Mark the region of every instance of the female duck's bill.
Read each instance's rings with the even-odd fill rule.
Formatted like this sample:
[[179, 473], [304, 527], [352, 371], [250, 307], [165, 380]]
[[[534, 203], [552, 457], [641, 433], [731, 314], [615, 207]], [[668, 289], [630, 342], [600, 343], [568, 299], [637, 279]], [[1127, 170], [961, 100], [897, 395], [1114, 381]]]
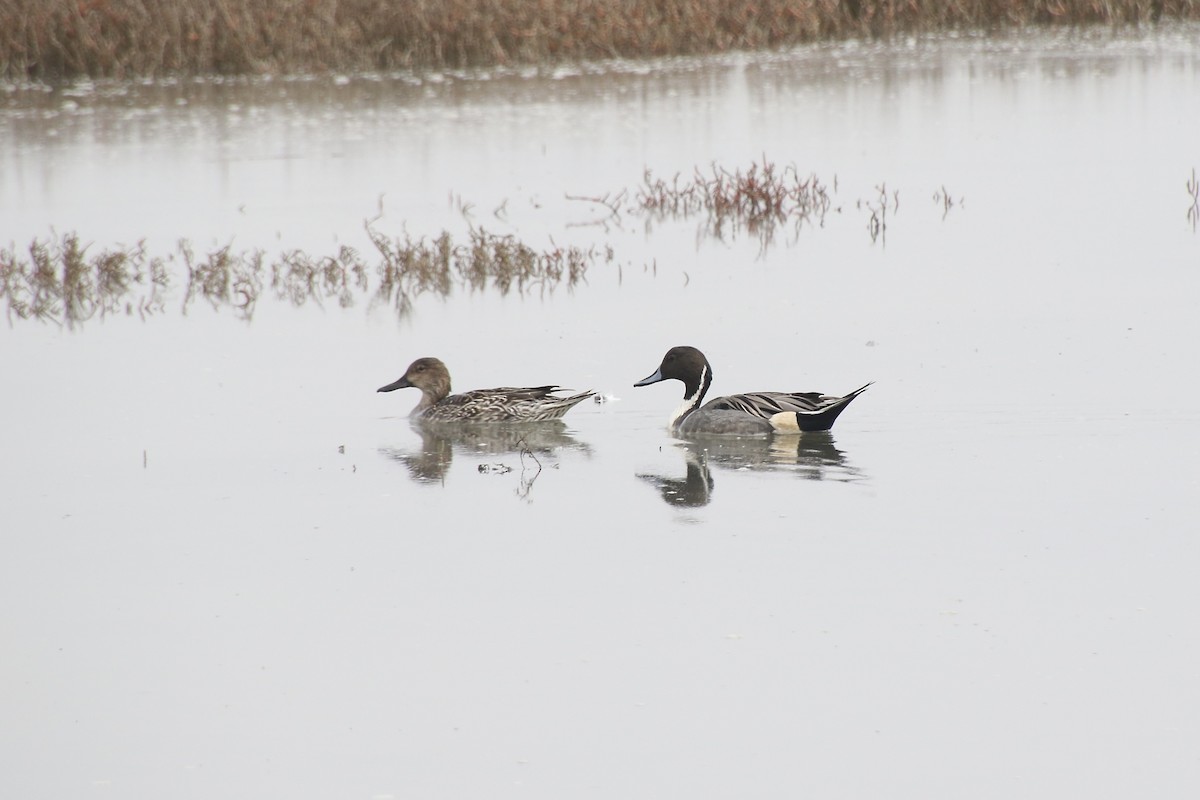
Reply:
[[553, 395], [560, 388], [553, 385], [524, 388], [503, 387], [471, 391], [452, 395], [449, 371], [439, 359], [427, 357], [413, 361], [402, 377], [392, 383], [379, 388], [377, 392], [388, 392], [403, 388], [416, 387], [422, 391], [422, 399], [409, 415], [414, 419], [435, 422], [527, 422], [559, 419], [573, 406], [595, 393], [589, 391], [565, 397]]
[[829, 396], [814, 392], [757, 392], [718, 397], [701, 406], [704, 397], [712, 383], [713, 373], [707, 358], [695, 347], [681, 346], [669, 349], [656, 372], [633, 385], [638, 387], [672, 379], [681, 381], [685, 387], [683, 404], [671, 416], [669, 427], [675, 433], [686, 434], [764, 435], [774, 433], [797, 433], [830, 429], [838, 416], [870, 383], [842, 397]]

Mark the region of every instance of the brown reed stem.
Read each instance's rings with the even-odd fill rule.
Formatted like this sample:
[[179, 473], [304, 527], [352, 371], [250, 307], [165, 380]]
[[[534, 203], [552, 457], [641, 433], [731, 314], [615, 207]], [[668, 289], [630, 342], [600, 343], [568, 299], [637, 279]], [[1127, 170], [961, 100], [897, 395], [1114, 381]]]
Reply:
[[560, 63], [612, 58], [643, 58], [779, 48], [823, 39], [857, 36], [877, 37], [912, 31], [1059, 24], [1130, 24], [1200, 17], [1200, 0], [806, 0], [397, 0], [385, 3], [379, 0], [0, 0], [0, 78], [12, 81], [139, 76], [261, 74], [457, 69], [522, 64]]

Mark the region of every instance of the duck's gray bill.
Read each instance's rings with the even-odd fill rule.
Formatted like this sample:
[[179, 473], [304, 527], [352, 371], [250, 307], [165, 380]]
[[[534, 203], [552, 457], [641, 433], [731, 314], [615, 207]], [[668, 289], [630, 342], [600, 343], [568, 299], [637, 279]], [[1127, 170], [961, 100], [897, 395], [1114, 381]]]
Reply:
[[664, 380], [660, 368], [651, 375], [644, 379], [634, 384], [634, 387], [640, 387], [656, 383]]
[[392, 383], [379, 388], [376, 392], [388, 392], [402, 388], [407, 388], [413, 386], [404, 376]]

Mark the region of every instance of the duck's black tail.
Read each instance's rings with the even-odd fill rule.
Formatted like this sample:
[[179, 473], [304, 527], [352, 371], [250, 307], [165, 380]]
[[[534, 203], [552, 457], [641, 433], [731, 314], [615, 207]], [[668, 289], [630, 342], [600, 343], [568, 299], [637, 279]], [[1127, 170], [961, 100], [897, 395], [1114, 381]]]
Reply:
[[840, 398], [831, 398], [831, 402], [811, 412], [796, 412], [796, 423], [800, 431], [823, 431], [831, 429], [836, 419], [854, 399], [868, 388], [873, 382], [867, 384]]

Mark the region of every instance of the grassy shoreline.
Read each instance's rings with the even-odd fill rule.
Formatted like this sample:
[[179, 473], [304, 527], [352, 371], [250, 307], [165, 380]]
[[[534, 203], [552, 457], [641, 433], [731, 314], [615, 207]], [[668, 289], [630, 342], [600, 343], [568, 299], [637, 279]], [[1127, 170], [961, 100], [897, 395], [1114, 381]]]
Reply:
[[0, 81], [54, 81], [87, 78], [130, 78], [175, 75], [230, 75], [448, 69], [704, 54], [785, 47], [819, 40], [921, 31], [1102, 23], [1137, 24], [1200, 18], [1200, 0], [0, 0]]

